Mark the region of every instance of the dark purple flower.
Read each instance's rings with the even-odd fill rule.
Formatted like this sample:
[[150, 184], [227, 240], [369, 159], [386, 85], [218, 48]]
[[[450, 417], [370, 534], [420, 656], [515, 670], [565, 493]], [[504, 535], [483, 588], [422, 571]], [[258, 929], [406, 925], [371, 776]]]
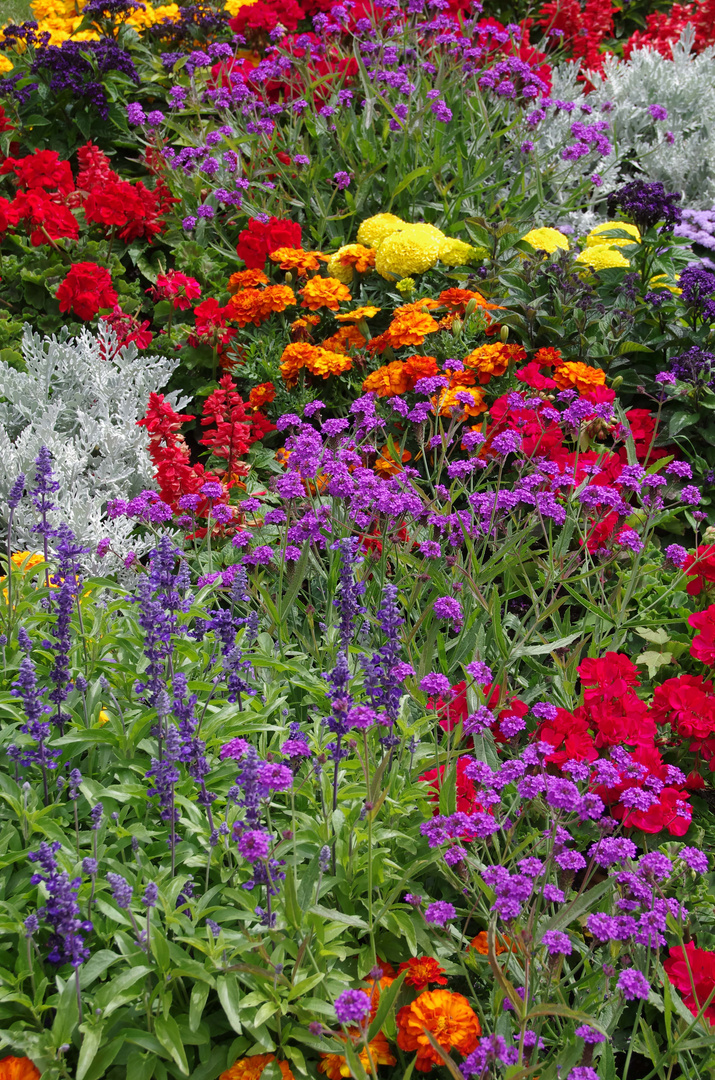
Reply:
[[[43, 873], [35, 871], [31, 879], [32, 884], [44, 883], [48, 896], [46, 904], [37, 911], [37, 917], [52, 927], [48, 943], [49, 949], [48, 960], [55, 965], [70, 963], [76, 968], [91, 954], [84, 944], [85, 937], [92, 929], [92, 924], [82, 919], [77, 897], [81, 878], [71, 880], [66, 872], [60, 871], [54, 857], [61, 845], [57, 841], [50, 844], [42, 841], [38, 852], [29, 852], [28, 859], [37, 864]], [[32, 925], [36, 928], [27, 932], [34, 933], [37, 928], [36, 920]]]
[[342, 1024], [361, 1024], [370, 1013], [371, 1003], [370, 996], [362, 990], [344, 990], [335, 1000], [335, 1011], [338, 1022]]

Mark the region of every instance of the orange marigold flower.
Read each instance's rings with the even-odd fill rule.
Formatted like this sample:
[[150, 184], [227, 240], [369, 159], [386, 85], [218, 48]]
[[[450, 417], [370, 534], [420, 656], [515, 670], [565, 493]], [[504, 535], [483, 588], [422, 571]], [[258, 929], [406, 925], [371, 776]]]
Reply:
[[335, 315], [335, 319], [340, 322], [358, 322], [364, 319], [372, 318], [379, 313], [382, 309], [373, 305], [365, 305], [352, 310], [352, 311]]
[[0, 1060], [0, 1080], [39, 1080], [41, 1074], [39, 1070], [29, 1058], [10, 1056]]
[[522, 346], [497, 342], [479, 347], [463, 359], [466, 367], [475, 369], [478, 374], [479, 382], [483, 385], [487, 384], [492, 377], [504, 374], [512, 361], [520, 362], [527, 356]]
[[385, 340], [385, 347], [399, 348], [407, 345], [416, 346], [422, 345], [427, 334], [435, 332], [439, 329], [437, 321], [428, 313], [417, 311], [409, 311], [396, 315], [389, 327], [381, 337]]
[[417, 312], [423, 312], [425, 309], [430, 310], [438, 308], [440, 305], [438, 301], [425, 297], [400, 306], [395, 309], [394, 314], [396, 316], [404, 315]]
[[251, 323], [260, 326], [273, 312], [283, 312], [287, 307], [296, 305], [296, 297], [291, 288], [283, 285], [273, 285], [262, 289], [248, 288], [233, 295], [230, 299], [227, 306], [228, 318], [243, 327]]
[[532, 359], [541, 366], [550, 366], [563, 364], [563, 360], [562, 355], [559, 349], [551, 347], [542, 347], [535, 352]]
[[[434, 412], [440, 416], [453, 417], [462, 422], [469, 417], [477, 416], [487, 411], [487, 407], [481, 390], [476, 387], [467, 387], [457, 384], [442, 390], [431, 399]], [[466, 398], [461, 400], [462, 395], [468, 395], [472, 403]]]
[[[350, 1068], [344, 1055], [333, 1054], [321, 1054], [321, 1060], [318, 1065], [318, 1071], [325, 1073], [330, 1080], [340, 1080], [351, 1077]], [[386, 1037], [380, 1031], [373, 1040], [368, 1044], [371, 1058], [375, 1065], [388, 1065], [393, 1067], [396, 1063], [396, 1059], [391, 1052]], [[370, 1075], [370, 1063], [366, 1047], [361, 1044], [358, 1054], [359, 1059], [366, 1072]], [[351, 1029], [350, 1033], [354, 1040], [359, 1035], [358, 1029]], [[334, 1036], [346, 1041], [346, 1037], [342, 1033]], [[355, 1049], [359, 1050], [356, 1044]]]
[[250, 391], [248, 401], [249, 405], [255, 410], [259, 409], [264, 405], [274, 401], [276, 394], [276, 390], [273, 382], [265, 382], [255, 387]]
[[[471, 941], [469, 947], [474, 949], [482, 955], [488, 956], [488, 936], [486, 931], [480, 931]], [[500, 954], [506, 951], [511, 943], [507, 938], [503, 939], [508, 943], [503, 946], [496, 937], [495, 939], [495, 953]]]
[[484, 310], [503, 310], [502, 306], [490, 303], [479, 293], [475, 291], [454, 287], [442, 291], [439, 298], [441, 304], [456, 312], [463, 313], [468, 303], [473, 299], [477, 307]]
[[311, 271], [316, 271], [320, 269], [320, 259], [326, 262], [327, 257], [318, 252], [307, 252], [299, 248], [288, 248], [282, 247], [270, 253], [269, 258], [280, 265], [281, 270], [296, 270], [299, 276], [305, 276]]
[[408, 1052], [417, 1051], [415, 1066], [418, 1071], [427, 1072], [435, 1065], [442, 1065], [442, 1058], [432, 1046], [426, 1033], [427, 1031], [447, 1055], [453, 1048], [463, 1055], [468, 1055], [477, 1047], [481, 1029], [478, 1018], [463, 995], [442, 989], [422, 992], [411, 1004], [400, 1009], [397, 1015], [397, 1042], [399, 1047]]
[[432, 957], [420, 957], [411, 959], [399, 965], [398, 973], [405, 971], [409, 972], [405, 978], [405, 983], [416, 988], [418, 992], [424, 991], [431, 982], [441, 985], [447, 985], [444, 968]]
[[320, 315], [305, 314], [305, 315], [293, 321], [290, 325], [290, 334], [292, 342], [312, 340], [311, 335], [311, 327], [317, 326], [320, 321]]
[[375, 261], [376, 253], [375, 249], [366, 247], [357, 243], [348, 245], [341, 249], [339, 261], [345, 266], [350, 266], [360, 273], [364, 273], [375, 266]]
[[435, 357], [426, 355], [414, 354], [404, 359], [404, 370], [410, 380], [410, 384], [409, 389], [413, 389], [416, 383], [419, 379], [436, 376], [438, 372], [438, 364]]
[[398, 396], [405, 393], [410, 389], [411, 381], [409, 374], [405, 370], [405, 364], [400, 361], [395, 361], [381, 367], [367, 376], [363, 383], [363, 392], [375, 392], [379, 397], [388, 396]]
[[581, 362], [566, 362], [552, 372], [552, 376], [560, 390], [575, 388], [580, 393], [587, 393], [596, 387], [605, 385], [606, 375], [604, 371]]
[[352, 366], [352, 361], [347, 355], [332, 351], [318, 346], [308, 359], [305, 365], [309, 372], [315, 376], [320, 376], [325, 379], [332, 375], [340, 374], [350, 370]]
[[351, 369], [352, 361], [348, 356], [331, 351], [321, 347], [301, 342], [290, 343], [285, 349], [281, 358], [281, 374], [287, 385], [294, 385], [299, 372], [302, 368], [307, 369], [311, 374], [325, 378], [333, 374], [338, 374]]
[[373, 469], [381, 476], [396, 475], [402, 471], [402, 465], [406, 464], [412, 457], [411, 453], [405, 449], [401, 455], [401, 463], [398, 463], [391, 454], [388, 444], [385, 444], [379, 452]]
[[302, 306], [314, 311], [324, 307], [337, 311], [341, 302], [351, 301], [352, 297], [348, 287], [335, 278], [315, 276], [309, 280], [300, 292], [303, 297]]
[[[228, 1069], [221, 1074], [220, 1080], [258, 1080], [266, 1066], [275, 1060], [275, 1053], [266, 1053], [247, 1057], [238, 1060]], [[279, 1059], [278, 1064], [283, 1080], [294, 1080], [293, 1074], [287, 1062]]]
[[228, 291], [232, 295], [244, 289], [251, 288], [255, 288], [260, 285], [268, 285], [269, 279], [260, 269], [248, 269], [233, 273], [228, 282]]
[[358, 349], [363, 348], [366, 344], [366, 339], [354, 325], [347, 325], [339, 328], [337, 332], [329, 338], [324, 340], [322, 344], [324, 348], [345, 354], [351, 346]]

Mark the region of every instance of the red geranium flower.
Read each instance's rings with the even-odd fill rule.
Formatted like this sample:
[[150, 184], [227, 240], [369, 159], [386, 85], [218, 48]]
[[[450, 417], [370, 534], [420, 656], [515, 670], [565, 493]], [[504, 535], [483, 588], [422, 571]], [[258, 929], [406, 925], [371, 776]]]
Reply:
[[690, 652], [692, 656], [704, 663], [711, 665], [715, 664], [715, 605], [710, 605], [705, 611], [692, 614], [688, 619], [688, 623], [699, 631], [691, 643]]
[[[700, 1009], [712, 994], [715, 984], [715, 952], [697, 948], [694, 942], [690, 941], [683, 946], [672, 947], [669, 951], [669, 957], [664, 963], [665, 972], [682, 997], [685, 1005], [696, 1016]], [[702, 1013], [711, 1023], [715, 1025], [715, 999]]]
[[[240, 233], [237, 245], [237, 253], [248, 269], [262, 269], [271, 251], [284, 247], [296, 248], [301, 246], [301, 228], [298, 223], [271, 217], [267, 223], [263, 223], [254, 218], [249, 223], [248, 228]], [[251, 5], [251, 10], [255, 9], [256, 5]]]
[[408, 972], [405, 978], [405, 984], [412, 986], [420, 993], [431, 983], [435, 983], [439, 985], [447, 985], [448, 980], [444, 976], [444, 969], [434, 958], [424, 956], [417, 958], [411, 958], [407, 961], [400, 964], [398, 970], [398, 974], [404, 971]]
[[59, 302], [60, 311], [64, 313], [71, 311], [85, 322], [93, 319], [101, 308], [113, 308], [117, 302], [117, 294], [112, 285], [111, 275], [105, 268], [90, 262], [84, 262], [73, 265], [65, 278], [59, 285], [56, 296]]
[[708, 587], [707, 582], [715, 582], [715, 545], [700, 545], [696, 550], [695, 554], [688, 555], [682, 570], [689, 576], [693, 576], [694, 580], [689, 581], [685, 591], [690, 595], [695, 597]]
[[61, 161], [57, 152], [48, 150], [37, 150], [22, 159], [7, 158], [0, 167], [0, 176], [14, 171], [17, 178], [18, 186], [23, 191], [45, 189], [66, 196], [75, 189], [69, 161]]
[[157, 276], [156, 286], [149, 289], [157, 300], [172, 299], [174, 309], [185, 310], [191, 306], [191, 300], [196, 299], [201, 295], [201, 288], [198, 281], [178, 271], [170, 270], [166, 274]]

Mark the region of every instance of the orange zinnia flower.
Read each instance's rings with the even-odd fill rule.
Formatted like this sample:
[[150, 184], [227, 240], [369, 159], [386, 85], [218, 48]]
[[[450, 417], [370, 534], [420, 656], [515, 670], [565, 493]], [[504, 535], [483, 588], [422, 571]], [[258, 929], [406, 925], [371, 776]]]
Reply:
[[[469, 946], [482, 955], [488, 956], [488, 936], [486, 931], [481, 931], [472, 939]], [[500, 944], [499, 940], [495, 936], [495, 953], [500, 954], [506, 951], [511, 944], [510, 940], [506, 938], [504, 940], [508, 943], [505, 945]]]
[[[351, 1076], [350, 1068], [345, 1057], [331, 1052], [330, 1054], [321, 1054], [321, 1060], [318, 1066], [318, 1071], [325, 1073], [330, 1080], [342, 1080]], [[369, 1044], [370, 1055], [375, 1065], [396, 1065], [396, 1059], [391, 1052], [386, 1037], [380, 1031]], [[370, 1064], [366, 1047], [362, 1044], [359, 1050], [358, 1057], [366, 1072], [370, 1074]], [[359, 1034], [358, 1029], [350, 1029], [350, 1034], [354, 1037]], [[346, 1037], [339, 1033], [336, 1037], [346, 1041]]]
[[418, 1071], [427, 1072], [435, 1065], [442, 1065], [442, 1058], [432, 1046], [426, 1033], [428, 1031], [447, 1055], [454, 1048], [464, 1056], [476, 1049], [481, 1031], [479, 1020], [464, 995], [440, 989], [422, 992], [411, 1004], [400, 1009], [397, 1015], [397, 1044], [403, 1051], [417, 1051], [415, 1066]]
[[302, 306], [314, 311], [324, 307], [337, 311], [341, 302], [350, 301], [352, 297], [348, 287], [335, 278], [315, 276], [308, 281], [300, 292], [303, 297]]
[[248, 288], [237, 293], [230, 299], [227, 306], [228, 318], [243, 327], [251, 323], [259, 326], [274, 312], [282, 312], [289, 306], [294, 306], [296, 302], [295, 295], [290, 287], [282, 285], [274, 285], [261, 289]]
[[[220, 1080], [258, 1080], [266, 1066], [275, 1060], [275, 1054], [270, 1053], [266, 1054], [254, 1055], [236, 1061], [232, 1066], [221, 1074]], [[282, 1080], [294, 1080], [293, 1074], [286, 1060], [279, 1060], [278, 1064], [282, 1075]]]
[[380, 451], [374, 466], [374, 469], [380, 476], [395, 475], [402, 471], [402, 465], [406, 464], [412, 457], [411, 453], [405, 449], [401, 455], [401, 464], [394, 459], [386, 443]]
[[309, 271], [316, 271], [320, 269], [319, 259], [326, 261], [327, 257], [318, 252], [307, 252], [299, 248], [288, 248], [282, 247], [270, 253], [269, 258], [280, 265], [281, 270], [296, 270], [299, 276], [306, 276]]
[[363, 392], [375, 392], [379, 396], [398, 396], [407, 392], [411, 382], [409, 375], [405, 370], [405, 364], [400, 361], [396, 361], [381, 367], [367, 376], [363, 383]]
[[228, 291], [232, 295], [244, 289], [257, 287], [259, 285], [266, 285], [270, 282], [268, 278], [260, 269], [248, 269], [233, 273], [228, 282]]
[[25, 1057], [17, 1057], [11, 1056], [0, 1060], [0, 1080], [39, 1080], [41, 1074], [39, 1070], [29, 1058]]
[[596, 387], [605, 385], [606, 375], [604, 371], [581, 362], [566, 362], [552, 372], [552, 376], [560, 390], [575, 388], [581, 394], [587, 393]]
[[250, 391], [248, 401], [249, 405], [255, 410], [260, 409], [263, 405], [271, 402], [275, 399], [276, 391], [272, 382], [265, 382], [255, 387]]
[[562, 365], [563, 359], [560, 350], [552, 347], [542, 347], [536, 351], [532, 359], [541, 366], [545, 366]]
[[447, 985], [447, 980], [444, 976], [444, 969], [433, 957], [421, 957], [417, 958], [411, 958], [407, 961], [400, 964], [397, 972], [407, 971], [408, 973], [405, 978], [405, 983], [416, 988], [418, 992], [423, 992], [430, 983], [435, 983], [441, 985]]
[[372, 318], [379, 313], [382, 309], [372, 305], [366, 305], [356, 308], [349, 312], [335, 315], [336, 320], [342, 322], [358, 322], [364, 319]]
[[335, 352], [346, 353], [349, 347], [363, 348], [367, 342], [365, 338], [354, 325], [347, 325], [339, 328], [337, 332], [329, 338], [323, 341], [322, 346]]
[[520, 345], [513, 345], [497, 342], [481, 346], [464, 358], [465, 365], [476, 370], [478, 374], [479, 382], [483, 385], [487, 384], [493, 376], [499, 376], [505, 373], [511, 361], [519, 362], [527, 357], [525, 351]]

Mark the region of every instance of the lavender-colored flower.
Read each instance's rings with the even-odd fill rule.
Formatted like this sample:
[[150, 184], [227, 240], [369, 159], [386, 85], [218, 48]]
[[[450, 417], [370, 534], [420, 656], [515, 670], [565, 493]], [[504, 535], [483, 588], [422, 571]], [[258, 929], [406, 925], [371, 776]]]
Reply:
[[682, 859], [688, 867], [697, 873], [704, 874], [708, 872], [709, 867], [709, 863], [707, 855], [699, 849], [685, 845], [678, 853], [678, 857]]
[[107, 879], [112, 889], [113, 897], [119, 908], [124, 909], [128, 908], [131, 902], [133, 894], [133, 889], [127, 882], [125, 878], [118, 874], [109, 872], [107, 875]]
[[463, 610], [460, 602], [452, 597], [440, 597], [435, 601], [433, 606], [434, 614], [439, 618], [452, 621], [456, 624], [461, 624], [464, 617]]
[[419, 686], [423, 692], [433, 696], [443, 696], [451, 693], [451, 686], [449, 680], [443, 675], [439, 673], [433, 672], [424, 677], [420, 682]]
[[142, 107], [139, 103], [133, 102], [126, 105], [127, 120], [131, 126], [139, 126], [146, 122], [146, 115]]
[[248, 830], [241, 834], [238, 840], [238, 849], [241, 856], [251, 863], [267, 858], [270, 850], [270, 838], [269, 834], [262, 830]]
[[342, 1024], [351, 1024], [356, 1023], [361, 1024], [370, 1013], [371, 1003], [369, 995], [363, 991], [349, 989], [340, 994], [335, 1001], [335, 1011], [338, 1022]]
[[647, 1000], [649, 992], [649, 984], [648, 980], [644, 974], [635, 968], [631, 968], [621, 971], [618, 981], [618, 988], [621, 989], [626, 1000], [637, 1000], [635, 999]]
[[575, 1034], [582, 1039], [588, 1044], [598, 1044], [606, 1041], [606, 1037], [603, 1033], [588, 1025], [584, 1024], [575, 1029]]
[[425, 921], [428, 923], [440, 926], [445, 926], [445, 924], [456, 916], [456, 909], [451, 903], [440, 901], [436, 901], [427, 906], [424, 913]]
[[550, 955], [554, 956], [559, 955], [567, 956], [571, 954], [573, 947], [569, 936], [565, 933], [558, 931], [546, 931], [542, 937], [542, 943], [547, 949]]
[[333, 179], [338, 190], [344, 190], [349, 187], [352, 179], [349, 173], [343, 171], [339, 171], [334, 174]]
[[589, 1066], [577, 1066], [569, 1072], [567, 1080], [599, 1080], [598, 1074], [595, 1069]]
[[662, 231], [670, 231], [682, 221], [682, 211], [677, 204], [683, 197], [678, 193], [667, 193], [662, 183], [658, 182], [651, 183], [641, 180], [634, 180], [608, 196], [607, 205], [609, 216], [614, 217], [619, 210], [643, 231], [663, 221]]
[[[69, 962], [76, 968], [90, 955], [89, 950], [84, 944], [85, 937], [92, 929], [92, 923], [81, 919], [77, 896], [81, 880], [77, 878], [71, 881], [67, 873], [59, 870], [54, 856], [61, 846], [57, 841], [49, 844], [43, 841], [38, 851], [29, 853], [28, 860], [37, 864], [43, 873], [35, 871], [31, 878], [32, 884], [44, 883], [48, 896], [46, 904], [38, 910], [37, 917], [48, 924], [52, 930], [48, 942], [49, 947], [48, 960], [57, 965]], [[33, 930], [26, 929], [32, 933], [36, 932], [37, 926], [35, 921]]]
[[647, 107], [647, 110], [655, 121], [665, 121], [668, 117], [668, 112], [666, 108], [658, 104], [652, 104]]
[[146, 886], [145, 891], [142, 897], [142, 903], [148, 908], [154, 907], [156, 905], [158, 898], [158, 886], [154, 882], [149, 882]]

